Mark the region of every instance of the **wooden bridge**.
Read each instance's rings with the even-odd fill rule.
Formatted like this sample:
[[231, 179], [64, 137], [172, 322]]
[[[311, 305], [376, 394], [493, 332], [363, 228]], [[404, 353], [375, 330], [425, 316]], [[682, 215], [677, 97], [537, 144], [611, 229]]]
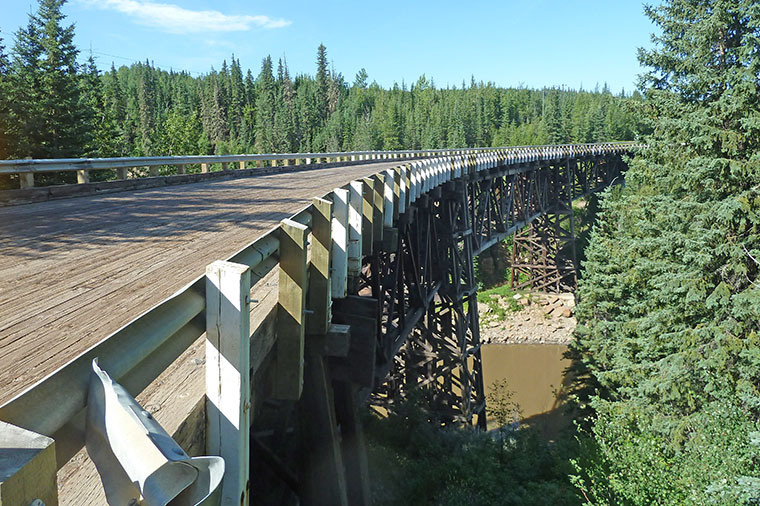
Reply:
[[[611, 184], [625, 167], [621, 156], [636, 149], [630, 142], [587, 145], [423, 151], [0, 162], [0, 174], [17, 174], [20, 188], [0, 195], [0, 306], [0, 437], [10, 449], [22, 434], [52, 437], [10, 470], [0, 465], [0, 504], [29, 504], [36, 498], [47, 504], [98, 504], [104, 501], [97, 473], [84, 454], [84, 418], [92, 359], [125, 386], [190, 455], [222, 455], [226, 462], [222, 504], [281, 502], [294, 494], [305, 504], [369, 504], [367, 470], [357, 409], [367, 401], [388, 409], [412, 390], [420, 389], [441, 422], [486, 425], [473, 257], [516, 231], [515, 280], [545, 289], [574, 283], [571, 200]], [[76, 170], [81, 185], [35, 188], [34, 173]], [[91, 171], [111, 170], [119, 180], [91, 183]]]

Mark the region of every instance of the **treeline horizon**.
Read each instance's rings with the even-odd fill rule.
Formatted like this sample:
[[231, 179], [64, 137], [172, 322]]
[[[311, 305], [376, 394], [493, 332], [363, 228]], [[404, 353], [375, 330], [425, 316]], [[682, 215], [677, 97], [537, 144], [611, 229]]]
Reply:
[[286, 61], [264, 58], [257, 74], [250, 70], [244, 71], [235, 55], [217, 70], [195, 77], [184, 71], [164, 71], [147, 61], [100, 72], [91, 55], [83, 65], [77, 62], [79, 51], [73, 43], [74, 25], [65, 26], [62, 8], [66, 0], [40, 0], [38, 12], [30, 14], [28, 25], [15, 32], [12, 46], [7, 52], [0, 38], [0, 159], [181, 155], [454, 148], [634, 140], [639, 127], [627, 103], [640, 98], [639, 93], [613, 95], [606, 86], [600, 91], [506, 88], [472, 79], [469, 86], [439, 88], [423, 75], [412, 84], [382, 88], [361, 68], [351, 83], [328, 65], [326, 47], [318, 46], [315, 73], [291, 76]]

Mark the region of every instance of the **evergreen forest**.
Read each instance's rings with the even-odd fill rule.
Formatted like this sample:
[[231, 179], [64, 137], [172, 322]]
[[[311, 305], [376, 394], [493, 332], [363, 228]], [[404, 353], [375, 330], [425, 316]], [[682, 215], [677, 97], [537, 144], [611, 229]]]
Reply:
[[[599, 210], [584, 251], [577, 296], [579, 325], [571, 348], [573, 389], [567, 401], [576, 423], [555, 441], [544, 441], [527, 427], [487, 435], [473, 431], [433, 428], [421, 407], [404, 405], [386, 419], [368, 419], [371, 458], [378, 461], [376, 504], [760, 505], [760, 3], [755, 0], [665, 0], [644, 10], [657, 29], [652, 46], [637, 53], [643, 69], [638, 91], [613, 93], [605, 87], [593, 90], [506, 88], [474, 80], [442, 89], [426, 77], [384, 89], [362, 68], [350, 82], [335, 69], [322, 45], [317, 49], [315, 75], [291, 75], [286, 61], [264, 58], [257, 72], [245, 70], [234, 55], [202, 76], [155, 67], [149, 60], [100, 72], [92, 56], [83, 60], [62, 11], [66, 0], [40, 0], [38, 9], [0, 49], [0, 159], [414, 149], [639, 140], [647, 146], [629, 158], [624, 183], [607, 189], [599, 198]], [[0, 188], [13, 188], [15, 180], [0, 180]], [[55, 176], [46, 183], [66, 182], [66, 176]]]
[[[330, 62], [324, 44], [316, 50], [316, 75], [291, 75], [285, 59], [264, 58], [258, 71], [244, 70], [235, 55], [206, 74], [194, 78], [188, 72], [158, 69], [149, 60], [100, 72], [92, 55], [84, 59], [74, 44], [74, 25], [67, 25], [63, 11], [65, 0], [41, 0], [37, 12], [29, 16], [28, 24], [15, 32], [12, 45], [7, 50], [0, 39], [0, 159], [312, 152], [449, 148], [632, 140], [639, 129], [629, 106], [640, 94], [612, 94], [606, 85], [591, 92], [556, 89], [502, 88], [490, 83], [472, 81], [441, 89], [423, 75], [415, 82], [382, 89], [362, 68], [350, 83]], [[71, 174], [53, 178], [51, 182], [67, 182]]]

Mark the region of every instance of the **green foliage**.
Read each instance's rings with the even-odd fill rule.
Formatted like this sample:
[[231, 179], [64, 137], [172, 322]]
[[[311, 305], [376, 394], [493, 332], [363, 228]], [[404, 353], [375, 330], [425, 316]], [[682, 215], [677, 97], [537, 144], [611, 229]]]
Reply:
[[[438, 428], [413, 401], [398, 407], [397, 411], [386, 418], [371, 416], [364, 422], [367, 429], [374, 504], [379, 506], [430, 505], [471, 506], [510, 505], [521, 506], [550, 504], [558, 506], [581, 504], [567, 477], [571, 469], [566, 463], [568, 455], [575, 451], [572, 446], [546, 443], [538, 432], [528, 428], [505, 430], [499, 434], [485, 433], [463, 428]], [[509, 409], [509, 396], [505, 393], [505, 410]]]
[[[148, 61], [98, 74], [93, 61], [78, 66], [73, 42], [74, 26], [62, 26], [64, 0], [40, 0], [39, 12], [31, 16], [28, 26], [18, 30], [8, 58], [0, 48], [0, 158], [84, 156], [120, 156], [183, 155], [246, 152], [303, 152], [461, 147], [634, 139], [636, 132], [633, 110], [623, 105], [631, 101], [627, 96], [596, 92], [502, 88], [472, 80], [469, 86], [440, 89], [423, 75], [410, 88], [403, 84], [385, 90], [370, 80], [366, 70], [359, 70], [353, 84], [346, 83], [342, 75], [329, 67], [326, 47], [318, 46], [315, 75], [290, 76], [286, 61], [279, 60], [276, 70], [270, 56], [264, 59], [257, 77], [249, 69], [245, 75], [236, 56], [208, 74], [193, 78], [184, 72], [167, 72], [156, 68]], [[62, 182], [72, 174], [51, 177], [49, 182]], [[106, 172], [92, 177], [110, 177]]]
[[583, 455], [577, 461], [577, 484], [594, 504], [756, 504], [760, 498], [756, 446], [751, 443], [760, 413], [758, 332], [760, 325], [760, 246], [760, 89], [756, 77], [759, 67], [760, 7], [757, 2], [716, 0], [703, 1], [671, 0], [646, 11], [662, 30], [652, 51], [640, 51], [640, 61], [653, 69], [641, 81], [648, 89], [640, 110], [652, 132], [646, 140], [648, 148], [631, 161], [624, 188], [611, 189], [603, 198], [601, 216], [591, 235], [579, 293], [577, 342], [573, 345], [579, 399], [590, 404], [594, 417]]

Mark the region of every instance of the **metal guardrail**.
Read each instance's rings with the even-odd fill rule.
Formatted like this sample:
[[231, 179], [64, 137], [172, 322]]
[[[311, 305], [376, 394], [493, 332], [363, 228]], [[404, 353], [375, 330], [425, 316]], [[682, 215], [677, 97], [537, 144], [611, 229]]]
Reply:
[[[207, 304], [211, 291], [224, 289], [210, 285], [208, 276], [201, 276], [176, 293], [92, 347], [67, 364], [0, 407], [0, 439], [13, 425], [35, 434], [53, 437], [57, 461], [47, 465], [61, 468], [84, 444], [84, 418], [92, 360], [97, 357], [102, 368], [134, 395], [143, 390], [209, 328], [209, 318], [216, 319], [214, 332], [220, 331], [218, 317]], [[424, 151], [265, 155], [240, 155], [224, 157], [169, 157], [125, 159], [0, 161], [0, 173], [39, 172], [112, 168], [136, 165], [190, 163], [229, 163], [233, 161], [272, 160], [376, 155], [381, 159], [390, 159], [391, 154], [424, 156], [423, 160], [407, 161], [376, 175], [385, 195], [380, 210], [381, 226], [391, 223], [394, 212], [401, 213], [422, 194], [445, 182], [498, 166], [577, 157], [627, 153], [642, 146], [630, 142], [576, 145]], [[281, 305], [292, 304], [303, 309], [306, 291], [318, 289], [308, 286], [308, 276], [299, 281], [298, 269], [307, 269], [306, 236], [313, 233], [311, 263], [329, 273], [327, 287], [321, 286], [315, 300], [335, 298], [345, 297], [347, 278], [361, 274], [352, 270], [361, 269], [361, 236], [366, 225], [372, 230], [372, 213], [362, 221], [362, 191], [355, 190], [369, 183], [366, 179], [352, 182], [334, 190], [231, 256], [221, 267], [236, 266], [246, 272], [241, 289], [247, 295], [251, 287], [281, 262], [283, 255], [289, 256], [280, 271], [296, 267], [287, 290], [299, 292], [287, 294], [281, 278], [279, 297]], [[221, 455], [232, 461], [231, 470], [241, 465], [247, 472], [248, 456]], [[248, 369], [239, 371], [245, 384], [250, 379], [249, 352], [240, 350]], [[284, 398], [298, 398], [301, 386], [292, 382]], [[348, 243], [358, 232], [359, 262], [351, 260], [356, 253]], [[239, 310], [248, 336], [247, 321], [249, 298]], [[339, 227], [328, 228], [328, 236], [324, 237], [323, 223], [337, 223]], [[315, 254], [315, 244], [326, 245], [327, 253]], [[327, 325], [328, 310], [316, 315]], [[306, 318], [298, 327], [302, 341]], [[303, 356], [291, 362], [303, 368]], [[232, 488], [242, 486], [235, 479], [229, 479]], [[43, 485], [36, 484], [30, 490], [40, 489]], [[250, 400], [241, 399], [241, 407]], [[24, 474], [24, 467], [15, 471]]]
[[291, 165], [308, 164], [326, 162], [388, 160], [459, 155], [488, 152], [497, 149], [506, 149], [531, 153], [538, 151], [547, 152], [553, 149], [571, 147], [579, 151], [592, 151], [607, 146], [624, 145], [628, 143], [603, 143], [599, 144], [581, 144], [557, 146], [524, 146], [504, 148], [472, 148], [427, 150], [367, 151], [318, 153], [291, 153], [220, 155], [174, 156], [106, 158], [0, 160], [0, 175], [19, 175], [19, 185], [23, 189], [35, 187], [34, 175], [38, 174], [62, 172], [76, 172], [78, 184], [90, 183], [90, 170], [116, 170], [118, 181], [138, 176], [138, 168], [147, 168], [151, 177], [160, 176], [159, 167], [176, 167], [176, 175], [186, 174], [187, 165], [200, 166], [200, 173], [208, 173], [214, 164], [220, 165], [222, 170], [236, 170], [228, 168], [236, 163], [240, 169], [248, 168], [248, 164], [253, 163], [260, 168], [265, 161], [276, 165], [279, 161]]

